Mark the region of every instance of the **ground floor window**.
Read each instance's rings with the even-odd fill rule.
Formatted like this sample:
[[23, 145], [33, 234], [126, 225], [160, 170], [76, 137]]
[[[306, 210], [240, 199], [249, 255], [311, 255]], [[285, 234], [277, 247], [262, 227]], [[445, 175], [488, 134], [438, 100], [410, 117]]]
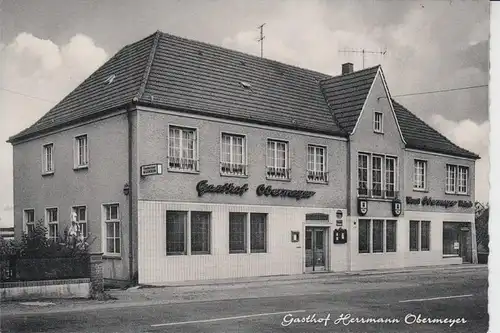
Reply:
[[84, 237], [87, 237], [88, 233], [87, 226], [87, 207], [85, 206], [74, 206], [73, 208], [72, 206], [72, 210], [76, 215], [76, 219], [78, 226], [79, 230]]
[[107, 205], [104, 205], [104, 216], [105, 226], [106, 254], [120, 254], [121, 245], [120, 242], [121, 239], [120, 234], [120, 223], [119, 204], [111, 204]]
[[47, 208], [46, 211], [46, 219], [48, 226], [48, 233], [49, 240], [53, 241], [57, 241], [58, 239], [59, 234], [58, 229], [58, 209], [56, 208]]
[[360, 219], [359, 222], [358, 245], [358, 253], [373, 253], [396, 252], [396, 220], [371, 219]]
[[267, 214], [261, 213], [249, 213], [231, 212], [229, 215], [229, 253], [248, 253], [248, 244], [250, 244], [250, 252], [252, 253], [267, 252]]
[[34, 233], [35, 225], [35, 213], [34, 209], [25, 209], [23, 212], [23, 217], [25, 228], [25, 230], [28, 235], [32, 235]]
[[166, 232], [166, 255], [185, 255], [189, 253], [194, 255], [199, 254], [210, 254], [211, 226], [211, 212], [186, 211], [167, 211]]
[[460, 256], [460, 244], [462, 240], [462, 236], [461, 229], [462, 224], [455, 222], [443, 222], [443, 255], [453, 255]]
[[410, 221], [409, 240], [409, 247], [410, 251], [429, 251], [430, 247], [430, 221], [416, 221]]

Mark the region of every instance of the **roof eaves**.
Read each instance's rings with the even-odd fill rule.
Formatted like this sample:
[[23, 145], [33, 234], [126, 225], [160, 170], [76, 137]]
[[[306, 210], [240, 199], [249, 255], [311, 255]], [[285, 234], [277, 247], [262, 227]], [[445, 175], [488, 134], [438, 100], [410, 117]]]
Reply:
[[149, 77], [150, 72], [152, 67], [157, 48], [162, 32], [158, 30], [155, 34], [154, 40], [146, 67], [144, 73], [140, 88], [136, 95], [133, 99], [134, 103], [141, 99], [144, 93]]

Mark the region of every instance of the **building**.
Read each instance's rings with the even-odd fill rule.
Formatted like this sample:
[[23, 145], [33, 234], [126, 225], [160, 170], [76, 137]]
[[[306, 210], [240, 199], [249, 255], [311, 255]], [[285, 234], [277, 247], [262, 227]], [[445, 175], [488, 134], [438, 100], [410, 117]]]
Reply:
[[176, 281], [303, 273], [321, 271], [353, 271], [378, 268], [419, 266], [477, 261], [474, 218], [474, 178], [476, 154], [456, 146], [392, 98], [380, 66], [354, 71], [352, 64], [344, 64], [340, 75], [335, 77], [203, 43], [158, 32], [123, 48], [36, 123], [9, 139], [13, 146], [15, 231], [17, 238], [38, 219], [44, 219], [53, 238], [68, 224], [73, 212], [83, 232], [97, 236], [91, 250], [104, 252], [104, 277], [116, 281], [138, 279], [139, 283], [160, 284]]

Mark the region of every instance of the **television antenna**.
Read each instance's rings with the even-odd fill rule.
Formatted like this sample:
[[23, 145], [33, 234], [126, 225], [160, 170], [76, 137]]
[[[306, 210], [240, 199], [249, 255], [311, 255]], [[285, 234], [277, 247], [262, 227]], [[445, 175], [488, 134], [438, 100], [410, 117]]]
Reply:
[[363, 48], [364, 49], [358, 50], [341, 50], [338, 52], [347, 53], [355, 53], [362, 54], [363, 64], [363, 70], [365, 67], [365, 58], [367, 54], [376, 54], [385, 55], [387, 52], [386, 48], [384, 51], [373, 51], [367, 50]]
[[266, 23], [264, 23], [256, 28], [260, 30], [260, 36], [258, 40], [256, 40], [260, 43], [261, 51], [261, 58], [263, 58], [263, 43], [265, 36], [263, 34], [263, 28]]

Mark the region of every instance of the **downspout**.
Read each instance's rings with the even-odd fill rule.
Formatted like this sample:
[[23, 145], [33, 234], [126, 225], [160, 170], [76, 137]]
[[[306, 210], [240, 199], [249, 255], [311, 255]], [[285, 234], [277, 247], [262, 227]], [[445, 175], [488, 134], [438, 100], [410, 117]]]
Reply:
[[133, 173], [132, 169], [133, 165], [133, 142], [132, 138], [133, 130], [133, 125], [131, 115], [132, 109], [130, 105], [127, 109], [128, 133], [128, 182], [130, 189], [128, 197], [129, 211], [129, 276], [129, 282], [133, 282], [134, 277], [133, 238], [133, 197], [137, 189], [133, 181]]
[[347, 270], [351, 272], [352, 264], [352, 237], [353, 233], [352, 212], [351, 206], [352, 190], [352, 183], [351, 174], [352, 176], [351, 167], [351, 149], [350, 134], [347, 137], [347, 197], [346, 195], [347, 202], [346, 209], [347, 207], [346, 216], [346, 223], [349, 223], [349, 227], [345, 229], [349, 230], [350, 235], [348, 235], [348, 239], [350, 240], [347, 245], [348, 247], [348, 265]]

